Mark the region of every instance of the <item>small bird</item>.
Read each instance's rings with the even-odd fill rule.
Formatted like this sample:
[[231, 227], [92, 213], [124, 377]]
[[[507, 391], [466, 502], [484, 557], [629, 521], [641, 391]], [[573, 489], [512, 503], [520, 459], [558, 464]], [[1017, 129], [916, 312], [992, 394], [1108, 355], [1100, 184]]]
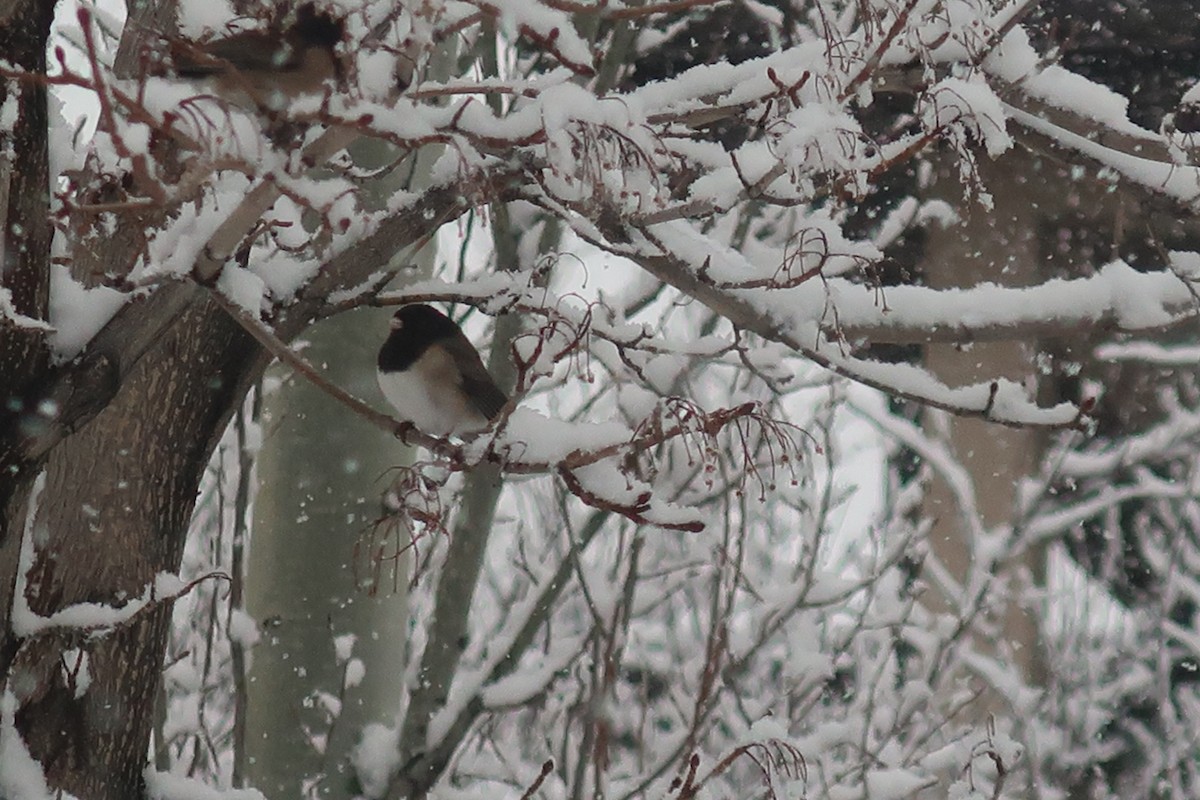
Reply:
[[384, 396], [397, 410], [401, 418], [412, 422], [419, 430], [432, 435], [460, 435], [484, 430], [509, 400], [486, 370], [478, 352], [457, 324], [441, 312], [425, 303], [402, 306], [394, 315], [390, 323], [391, 332], [379, 351], [377, 362], [377, 379]]
[[345, 24], [325, 11], [318, 11], [314, 3], [306, 3], [290, 14], [273, 21], [266, 29], [246, 30], [206, 43], [193, 43], [176, 40], [169, 43], [175, 75], [184, 78], [210, 80], [215, 94], [239, 105], [250, 105], [269, 110], [280, 110], [292, 98], [321, 91], [331, 78], [341, 84], [345, 76], [344, 64], [335, 50], [345, 37]]

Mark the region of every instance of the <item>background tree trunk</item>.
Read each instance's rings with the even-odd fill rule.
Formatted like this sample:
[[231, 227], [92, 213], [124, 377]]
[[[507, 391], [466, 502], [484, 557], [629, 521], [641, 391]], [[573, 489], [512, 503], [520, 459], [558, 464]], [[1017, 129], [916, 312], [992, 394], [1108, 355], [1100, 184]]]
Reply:
[[[395, 725], [403, 694], [403, 668], [408, 641], [406, 600], [411, 562], [407, 556], [373, 565], [371, 543], [379, 543], [371, 524], [381, 516], [381, 497], [389, 482], [389, 470], [408, 459], [401, 442], [351, 414], [302, 378], [291, 377], [265, 400], [262, 424], [264, 440], [258, 463], [258, 485], [247, 567], [247, 608], [264, 633], [253, 653], [248, 684], [247, 769], [250, 784], [276, 799], [299, 797], [304, 783], [316, 781], [312, 795], [346, 799], [362, 794], [348, 767], [366, 724]], [[363, 309], [327, 320], [305, 332], [306, 357], [323, 368], [330, 381], [379, 408], [387, 408], [375, 378], [377, 349], [387, 334], [390, 309]], [[419, 191], [428, 188], [430, 171], [442, 148], [429, 148], [363, 188], [364, 201], [382, 208], [397, 191]], [[430, 276], [438, 252], [434, 241], [416, 252], [398, 251], [379, 267], [401, 270], [408, 279]], [[394, 146], [365, 140], [349, 151], [361, 169], [382, 170], [398, 157]], [[360, 685], [345, 686], [346, 665], [334, 659], [335, 638], [353, 636], [353, 655], [366, 669]], [[457, 47], [449, 43], [427, 68], [431, 78], [447, 76]], [[339, 698], [338, 708], [328, 709], [315, 699], [322, 696]], [[393, 552], [404, 543], [392, 537], [384, 547]]]
[[[1037, 162], [1021, 152], [1009, 152], [999, 163], [981, 162], [982, 184], [992, 199], [992, 208], [976, 201], [960, 205], [966, 219], [946, 227], [934, 226], [926, 241], [922, 269], [928, 284], [936, 289], [969, 288], [1005, 275], [1009, 286], [1028, 286], [1045, 279], [1040, 268], [1039, 209], [1055, 199], [1038, 189], [1048, 178]], [[976, 541], [969, 516], [977, 512], [979, 522], [989, 531], [1012, 523], [1017, 513], [1019, 482], [1035, 470], [1046, 436], [1034, 430], [1005, 428], [983, 420], [941, 416], [945, 429], [934, 431], [968, 473], [976, 508], [962, 508], [945, 479], [936, 479], [930, 489], [926, 514], [934, 520], [930, 538], [933, 553], [965, 591], [973, 569], [990, 569], [977, 563], [982, 542]], [[949, 386], [968, 385], [996, 376], [1019, 382], [1034, 373], [1037, 342], [1022, 338], [1010, 341], [978, 342], [965, 345], [930, 344], [926, 352], [926, 366]], [[1039, 595], [1045, 572], [1043, 550], [1029, 555], [1028, 574], [1038, 582], [1031, 586], [1013, 587], [1025, 600], [1012, 599], [992, 611], [1002, 634], [996, 639], [1012, 649], [1004, 654], [1006, 661], [1019, 666], [1025, 680], [1038, 686], [1044, 679], [1039, 652]], [[964, 190], [956, 176], [941, 176], [934, 191], [953, 204]], [[991, 697], [976, 708], [981, 720], [994, 711], [999, 698]], [[971, 602], [969, 595], [954, 600]]]
[[[258, 486], [247, 568], [247, 610], [260, 625], [262, 637], [252, 652], [248, 686], [247, 765], [248, 782], [272, 798], [301, 798], [301, 786], [321, 775], [315, 796], [346, 799], [359, 793], [347, 771], [347, 758], [367, 723], [394, 724], [403, 685], [401, 667], [407, 642], [405, 597], [409, 576], [406, 558], [380, 565], [379, 582], [374, 584], [369, 547], [360, 552], [357, 543], [368, 544], [390, 468], [402, 461], [404, 446], [374, 426], [351, 414], [301, 377], [289, 376], [282, 387], [268, 394], [261, 423], [264, 440], [258, 463]], [[323, 368], [328, 380], [383, 408], [375, 382], [375, 348], [386, 334], [389, 312], [373, 308], [328, 320], [305, 334], [307, 357]], [[366, 667], [361, 685], [345, 687], [346, 664], [335, 659], [335, 638], [354, 636], [353, 656]], [[340, 698], [340, 709], [330, 710], [318, 699], [322, 696]]]

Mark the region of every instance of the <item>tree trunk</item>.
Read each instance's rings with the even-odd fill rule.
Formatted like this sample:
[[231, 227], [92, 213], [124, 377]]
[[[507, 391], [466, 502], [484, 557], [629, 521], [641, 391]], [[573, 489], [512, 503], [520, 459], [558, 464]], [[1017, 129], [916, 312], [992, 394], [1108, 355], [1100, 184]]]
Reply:
[[[1001, 163], [981, 162], [981, 184], [994, 200], [992, 209], [976, 202], [964, 207], [963, 223], [930, 233], [923, 268], [931, 288], [973, 287], [990, 281], [1008, 286], [1029, 285], [1041, 280], [1039, 232], [1040, 212], [1030, 183], [1044, 180], [1024, 152], [1010, 152]], [[1033, 430], [1005, 428], [981, 419], [949, 418], [946, 442], [972, 479], [978, 516], [987, 530], [1011, 522], [1016, 514], [1018, 483], [1036, 468], [1045, 435]], [[928, 346], [927, 365], [941, 380], [954, 387], [998, 376], [1018, 381], [1034, 373], [1035, 339]], [[945, 483], [938, 480], [931, 489], [928, 513], [936, 519], [930, 535], [932, 549], [956, 580], [965, 581], [980, 543], [971, 541], [970, 531]], [[1020, 664], [1025, 680], [1036, 685], [1043, 680], [1039, 650], [1038, 609], [1011, 602], [1001, 612], [1002, 641], [1013, 647], [1013, 663]], [[938, 181], [940, 190], [952, 200], [963, 191], [959, 179], [947, 175]], [[1030, 554], [1029, 572], [1034, 576], [1044, 575], [1041, 550]], [[985, 703], [981, 717], [996, 709]]]
[[[357, 547], [368, 542], [390, 468], [401, 462], [404, 449], [400, 442], [352, 414], [302, 378], [294, 376], [265, 399], [262, 422], [264, 440], [258, 461], [258, 485], [247, 571], [247, 610], [260, 626], [263, 636], [253, 650], [248, 684], [247, 771], [250, 785], [279, 800], [304, 796], [302, 785], [314, 784], [313, 796], [346, 799], [360, 794], [348, 770], [348, 760], [365, 724], [393, 724], [401, 697], [403, 653], [407, 643], [406, 618], [407, 558], [382, 564], [377, 587], [369, 593], [369, 551]], [[389, 312], [370, 308], [326, 321], [305, 334], [307, 357], [322, 368], [328, 379], [360, 398], [375, 399], [375, 345], [386, 335]], [[366, 667], [361, 684], [345, 686], [346, 663], [335, 658], [335, 638], [353, 635], [353, 656]], [[324, 696], [340, 698], [339, 708], [331, 711], [315, 699]]]
[[[49, 363], [49, 352], [36, 322], [48, 320], [50, 222], [49, 218], [48, 113], [45, 87], [34, 83], [0, 82], [0, 109], [9, 105], [16, 92], [16, 118], [11, 130], [0, 130], [0, 301], [6, 298], [15, 313], [29, 320], [24, 325], [0, 312], [0, 615], [8, 621], [16, 573], [17, 537], [10, 535], [25, 517], [25, 499], [40, 465], [25, 458], [19, 446], [24, 430], [41, 422], [36, 406], [37, 380]], [[55, 3], [45, 0], [0, 3], [0, 52], [7, 61], [31, 72], [45, 73], [45, 54]], [[0, 649], [0, 675], [4, 675], [16, 648], [7, 628]]]
[[[177, 573], [199, 480], [220, 435], [251, 380], [261, 371], [265, 359], [251, 337], [207, 299], [181, 316], [117, 394], [113, 402], [86, 427], [52, 451], [31, 542], [36, 549], [24, 591], [32, 613], [44, 617], [82, 602], [118, 607], [144, 595], [160, 573]], [[90, 637], [76, 627], [44, 630], [22, 642], [9, 683], [18, 699], [17, 725], [33, 757], [42, 764], [50, 784], [87, 800], [124, 799], [139, 796], [171, 602], [156, 595], [147, 608], [109, 633]]]
[[[403, 671], [408, 644], [407, 599], [410, 560], [406, 555], [375, 565], [370, 546], [379, 545], [393, 555], [405, 542], [373, 532], [390, 469], [408, 460], [406, 449], [378, 429], [353, 416], [303, 379], [292, 378], [265, 401], [263, 448], [258, 459], [258, 486], [247, 568], [247, 610], [262, 628], [263, 637], [255, 647], [248, 683], [246, 761], [249, 784], [278, 800], [310, 795], [337, 800], [360, 796], [363, 789], [351, 773], [350, 759], [367, 724], [395, 725], [403, 694]], [[374, 376], [377, 348], [387, 334], [388, 310], [365, 309], [324, 321], [306, 332], [306, 354], [332, 382], [380, 408], [387, 408]], [[398, 192], [425, 190], [441, 148], [429, 148], [410, 160], [408, 169], [386, 169], [383, 177], [363, 187], [363, 202], [381, 208]], [[395, 147], [378, 141], [360, 141], [348, 151], [360, 168], [380, 171], [399, 157]], [[429, 276], [437, 255], [436, 240], [414, 253], [395, 250], [386, 266], [396, 269], [417, 265], [416, 276]], [[354, 636], [353, 656], [364, 668], [361, 684], [345, 686], [346, 664], [335, 659], [335, 637]], [[457, 46], [447, 42], [430, 61], [426, 77], [437, 80], [449, 77]], [[323, 695], [339, 698], [338, 708], [330, 710], [313, 700]]]

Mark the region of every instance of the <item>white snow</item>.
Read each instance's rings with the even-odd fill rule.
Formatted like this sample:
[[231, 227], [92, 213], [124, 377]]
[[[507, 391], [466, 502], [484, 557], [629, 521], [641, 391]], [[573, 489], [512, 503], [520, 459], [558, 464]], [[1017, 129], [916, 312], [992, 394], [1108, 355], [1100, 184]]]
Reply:
[[399, 733], [397, 729], [374, 723], [364, 726], [360, 740], [352, 752], [351, 759], [355, 774], [368, 797], [381, 797], [386, 790], [389, 777], [398, 766], [399, 748]]
[[357, 635], [350, 633], [346, 633], [334, 637], [333, 642], [336, 660], [340, 664], [344, 664], [351, 658], [354, 646], [357, 640]]
[[180, 34], [188, 39], [199, 40], [217, 35], [227, 35], [228, 24], [239, 17], [229, 0], [207, 0], [202, 3], [182, 3], [177, 6], [177, 20]]
[[360, 658], [352, 658], [346, 664], [344, 676], [344, 686], [347, 688], [353, 688], [361, 684], [366, 675], [366, 665]]
[[79, 353], [129, 299], [128, 295], [111, 288], [101, 286], [88, 289], [71, 278], [69, 271], [64, 265], [54, 264], [51, 268], [51, 277], [49, 310], [50, 323], [54, 331], [50, 340], [57, 359], [61, 361], [69, 360]]
[[266, 795], [255, 789], [230, 789], [220, 790], [207, 785], [199, 780], [147, 768], [144, 774], [149, 800], [266, 800]]
[[960, 128], [969, 133], [974, 140], [980, 143], [992, 158], [998, 157], [1012, 146], [1013, 141], [1007, 132], [1004, 110], [1001, 101], [981, 78], [967, 79], [951, 77], [942, 80], [927, 90], [920, 99], [924, 125], [927, 129], [934, 130], [952, 131]]
[[14, 717], [18, 702], [10, 690], [6, 690], [0, 698], [0, 795], [8, 800], [49, 800], [53, 797], [47, 784], [41, 765], [33, 759], [15, 726]]
[[[935, 412], [926, 428], [886, 412], [882, 395], [897, 393], [1011, 422], [1071, 423], [1079, 412], [1068, 404], [1040, 408], [1020, 379], [949, 386], [915, 364], [885, 364], [859, 355], [871, 339], [1006, 338], [1036, 329], [1154, 331], [1193, 316], [1200, 255], [1178, 252], [1149, 272], [1118, 262], [1088, 265], [1074, 277], [1014, 288], [1001, 273], [962, 289], [873, 285], [883, 250], [920, 225], [957, 226], [968, 214], [944, 200], [904, 199], [874, 230], [847, 235], [849, 202], [871, 188], [875, 169], [923, 142], [911, 119], [902, 133], [865, 132], [858, 121], [877, 84], [848, 84], [866, 64], [919, 68], [928, 80], [916, 121], [950, 142], [968, 181], [976, 158], [1012, 159], [1012, 130], [1034, 130], [1105, 166], [1107, 175], [1186, 202], [1200, 198], [1200, 172], [1186, 164], [1136, 158], [1054, 124], [1063, 112], [1140, 142], [1163, 143], [1128, 120], [1126, 99], [1042, 59], [1019, 26], [979, 65], [978, 48], [1020, 3], [917, 0], [885, 53], [876, 49], [901, 8], [891, 1], [825, 4], [798, 23], [799, 44], [738, 65], [706, 64], [661, 81], [597, 98], [579, 76], [601, 55], [575, 25], [579, 18], [640, 7], [615, 1], [580, 12], [518, 0], [347, 9], [358, 35], [393, 16], [379, 40], [353, 52], [360, 91], [303, 99], [287, 113], [376, 135], [397, 149], [441, 150], [431, 174], [480, 206], [495, 198], [484, 186], [500, 170], [531, 169], [522, 200], [510, 204], [521, 267], [540, 263], [543, 236], [556, 213], [567, 223], [546, 271], [491, 269], [486, 210], [454, 221], [466, 242], [460, 280], [454, 253], [443, 251], [431, 277], [384, 294], [385, 302], [425, 294], [562, 325], [530, 366], [528, 392], [496, 432], [461, 445], [468, 467], [491, 450], [515, 473], [501, 497], [458, 668], [424, 742], [440, 744], [460, 715], [481, 701], [491, 716], [456, 753], [455, 775], [433, 791], [466, 797], [518, 796], [546, 750], [583, 755], [563, 725], [585, 709], [619, 735], [639, 735], [638, 769], [692, 747], [707, 765], [741, 742], [796, 747], [825, 785], [797, 782], [788, 788], [835, 798], [906, 799], [942, 777], [987, 769], [973, 725], [936, 719], [935, 698], [952, 706], [970, 691], [917, 669], [923, 659], [942, 658], [1029, 717], [1039, 699], [1011, 663], [970, 651], [971, 637], [991, 633], [982, 622], [948, 647], [985, 572], [1015, 552], [1010, 529], [983, 524], [974, 477], [937, 433], [949, 424]], [[217, 289], [253, 317], [284, 312], [329, 263], [406, 211], [428, 211], [417, 188], [393, 192], [377, 208], [359, 200], [364, 178], [344, 153], [318, 174], [270, 141], [260, 118], [195, 98], [196, 87], [154, 78], [146, 84], [149, 116], [176, 115], [176, 128], [204, 142], [187, 176], [201, 184], [154, 234], [129, 280], [145, 287], [132, 295], [77, 284], [62, 265], [52, 271], [51, 341], [59, 360], [75, 356], [116, 311], [168, 280], [186, 280], [214, 232], [265, 181], [282, 190], [255, 235], [247, 267], [225, 264]], [[750, 401], [798, 427], [799, 459], [771, 493], [735, 492], [754, 465], [705, 437], [650, 448], [631, 466], [628, 446], [675, 392], [709, 409]], [[80, 603], [41, 618], [30, 611], [25, 582], [44, 532], [36, 526], [37, 485], [22, 537], [13, 626], [23, 636], [63, 627], [99, 636], [188, 586], [166, 572], [121, 604]], [[978, 561], [962, 579], [930, 553], [919, 498], [924, 485], [883, 487], [881, 448], [909, 446], [949, 489]], [[1078, 449], [1058, 461], [1063, 480], [1080, 480], [1190, 446], [1200, 431], [1200, 417], [1175, 397], [1168, 419], [1115, 448]], [[1140, 474], [1138, 483], [1024, 522], [1025, 543], [1049, 539], [1135, 496], [1185, 502], [1196, 487]], [[501, 74], [481, 76], [479, 66], [422, 81], [439, 32], [477, 42], [476, 14], [499, 27]], [[166, 670], [173, 701], [167, 735], [196, 736], [219, 710], [200, 701], [213, 676], [185, 658]], [[144, 155], [151, 127], [124, 119], [76, 152], [65, 129], [51, 143], [55, 165], [74, 165], [86, 151], [114, 175], [130, 167], [117, 143]], [[12, 729], [13, 698], [5, 696], [0, 723], [0, 796], [43, 800], [46, 782]], [[410, 619], [396, 622], [416, 660], [438, 621], [428, 594], [448, 546], [440, 536], [420, 552]], [[351, 761], [366, 794], [382, 794], [401, 754], [398, 730], [376, 724], [365, 729]], [[685, 740], [711, 636], [741, 693], [718, 692], [703, 742]], [[333, 718], [343, 710], [338, 691], [359, 686], [374, 666], [355, 656], [356, 639], [344, 634], [331, 641], [345, 683], [314, 692], [311, 700]], [[1199, 348], [1132, 341], [1100, 346], [1098, 357], [1194, 368]], [[164, 800], [251, 800], [258, 791], [220, 791], [174, 774], [149, 771], [150, 796]], [[671, 769], [645, 787], [629, 762], [614, 761], [612, 773], [595, 776], [607, 796], [667, 796]], [[954, 607], [943, 615], [911, 603], [896, 561], [909, 554], [926, 559], [925, 581]], [[708, 139], [691, 113], [715, 111], [753, 121], [761, 130], [735, 146]], [[225, 0], [181, 9], [185, 35], [220, 32], [234, 13]], [[332, 293], [331, 303], [362, 298], [406, 253], [380, 252], [371, 281]], [[440, 463], [420, 471], [449, 506], [463, 477]], [[78, 694], [87, 693], [93, 665], [82, 647], [64, 655]], [[228, 639], [252, 647], [261, 634], [245, 610], [231, 611]], [[986, 743], [1015, 765], [1025, 746], [988, 731]], [[48, 326], [15, 314], [9, 293], [0, 289], [0, 315], [26, 329]], [[416, 69], [418, 83], [393, 103], [396, 67]], [[559, 358], [568, 329], [591, 324], [579, 352]], [[903, 676], [891, 650], [899, 637], [918, 651]], [[395, 668], [410, 695], [422, 691], [415, 662]], [[609, 654], [624, 673], [591, 695]], [[676, 537], [651, 528], [700, 522], [710, 530]], [[539, 343], [527, 328], [513, 350], [532, 361]], [[253, 454], [273, 428], [252, 425], [245, 448]], [[531, 48], [555, 65], [524, 76]], [[640, 43], [681, 30], [683, 21], [638, 34]], [[590, 509], [562, 492], [563, 477], [576, 481]], [[538, 640], [505, 662], [530, 623]], [[743, 11], [778, 20], [778, 10], [750, 2]], [[844, 673], [860, 683], [843, 697], [834, 686]], [[542, 791], [567, 796], [557, 770]], [[1107, 712], [1096, 703], [1089, 724], [1102, 731]], [[333, 746], [325, 731], [309, 731], [316, 746]], [[849, 447], [865, 418], [877, 426]], [[543, 620], [539, 601], [561, 590]], [[858, 381], [853, 389], [814, 363]], [[548, 477], [562, 463], [588, 463]], [[484, 100], [495, 91], [502, 113]]]
[[740, 738], [743, 745], [748, 744], [763, 743], [773, 741], [788, 742], [791, 738], [786, 726], [777, 718], [773, 716], [766, 716], [756, 720]]
[[235, 305], [256, 319], [260, 319], [265, 301], [266, 285], [260, 277], [251, 271], [228, 264], [221, 272], [217, 282], [217, 289]]
[[41, 330], [53, 333], [53, 328], [51, 324], [19, 313], [13, 304], [11, 290], [0, 286], [0, 315], [11, 323], [18, 327], [35, 330]]
[[529, 409], [519, 408], [513, 412], [504, 428], [496, 438], [496, 448], [502, 452], [510, 452], [513, 458], [523, 462], [558, 463], [577, 451], [583, 452], [626, 443], [633, 434], [627, 426], [617, 422], [575, 423], [550, 417]]
[[255, 620], [244, 610], [235, 608], [231, 611], [228, 628], [228, 633], [231, 640], [240, 644], [244, 647], [253, 647], [261, 638], [261, 633]]
[[1003, 42], [984, 60], [983, 65], [987, 72], [1021, 88], [1032, 96], [1057, 108], [1090, 118], [1116, 131], [1138, 135], [1149, 133], [1128, 120], [1128, 100], [1105, 86], [1087, 79], [1056, 64], [1044, 64], [1044, 58], [1034, 50], [1025, 31], [1018, 26], [1009, 31]]
[[1005, 109], [1009, 117], [1032, 129], [1061, 142], [1085, 156], [1096, 160], [1130, 181], [1189, 204], [1194, 203], [1200, 196], [1200, 171], [1196, 167], [1158, 161], [1121, 152], [1067, 130], [1026, 111], [1007, 105]]
[[869, 770], [866, 774], [865, 792], [868, 796], [877, 800], [907, 800], [922, 789], [929, 787], [936, 783], [936, 779], [922, 775], [912, 770], [898, 768]]

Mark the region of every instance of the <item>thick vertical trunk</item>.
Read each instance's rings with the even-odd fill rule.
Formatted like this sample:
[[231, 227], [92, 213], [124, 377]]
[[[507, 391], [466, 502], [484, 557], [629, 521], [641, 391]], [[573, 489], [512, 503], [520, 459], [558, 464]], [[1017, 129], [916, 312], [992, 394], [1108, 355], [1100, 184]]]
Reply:
[[[264, 416], [264, 444], [258, 460], [258, 487], [247, 569], [247, 610], [265, 629], [254, 654], [247, 684], [246, 747], [248, 782], [274, 800], [297, 797], [305, 784], [315, 796], [337, 800], [361, 795], [349, 761], [366, 725], [395, 723], [403, 695], [403, 671], [408, 643], [407, 618], [408, 558], [396, 555], [405, 535], [381, 536], [372, 530], [391, 468], [410, 460], [405, 448], [372, 425], [350, 415], [316, 388], [299, 379], [267, 399]], [[375, 355], [386, 332], [389, 310], [365, 309], [322, 322], [306, 333], [308, 357], [337, 385], [384, 408], [375, 378]], [[364, 186], [361, 198], [368, 206], [383, 207], [399, 191], [425, 190], [440, 149], [428, 148], [415, 158], [411, 170], [389, 170], [388, 176]], [[396, 148], [377, 141], [358, 141], [349, 153], [364, 170], [383, 169], [397, 158]], [[345, 685], [346, 665], [335, 658], [335, 638], [354, 636], [353, 655], [365, 670], [357, 685]], [[436, 247], [428, 244], [415, 254], [398, 249], [380, 256], [380, 265], [410, 256], [427, 276], [436, 257]], [[433, 57], [426, 76], [433, 80], [448, 78], [457, 49], [450, 43]], [[372, 574], [371, 545], [377, 545], [394, 556]], [[339, 707], [331, 712], [313, 699], [322, 695], [339, 697]]]
[[[0, 81], [0, 107], [13, 102], [14, 93], [16, 114], [11, 130], [0, 129], [0, 264], [0, 287], [6, 292], [13, 311], [32, 320], [46, 320], [49, 290], [49, 247], [51, 232], [49, 216], [48, 115], [46, 87], [31, 81]], [[45, 52], [55, 5], [51, 0], [35, 0], [0, 5], [0, 50], [4, 60], [34, 74], [46, 72]], [[0, 410], [16, 410], [15, 400], [24, 399], [21, 392], [47, 362], [43, 330], [15, 323], [5, 315], [0, 316], [0, 390], [5, 395]]]
[[[44, 332], [35, 324], [48, 318], [50, 220], [48, 214], [49, 203], [47, 102], [45, 87], [29, 82], [0, 81], [0, 108], [11, 108], [12, 94], [16, 93], [16, 117], [11, 129], [0, 129], [0, 295], [25, 322], [19, 322], [0, 312], [0, 619], [7, 620], [14, 582], [17, 547], [9, 533], [24, 518], [26, 498], [39, 465], [24, 458], [18, 445], [22, 427], [38, 423], [32, 398], [49, 359]], [[53, 0], [0, 3], [0, 51], [7, 62], [34, 73], [45, 72], [45, 52], [54, 10]], [[13, 655], [11, 639], [5, 635], [0, 651], [0, 675]]]
[[[349, 798], [360, 794], [348, 770], [348, 757], [368, 723], [392, 724], [400, 704], [406, 616], [407, 559], [383, 563], [375, 591], [368, 592], [368, 580], [375, 577], [368, 562], [371, 522], [378, 516], [389, 469], [402, 461], [404, 447], [373, 425], [354, 416], [302, 378], [296, 376], [266, 399], [263, 418], [264, 442], [258, 461], [259, 490], [255, 503], [246, 582], [247, 610], [261, 625], [263, 636], [254, 649], [248, 683], [247, 746], [247, 782], [273, 799], [301, 797], [304, 785], [314, 785], [316, 797]], [[328, 380], [362, 398], [376, 398], [374, 347], [387, 331], [388, 311], [372, 308], [325, 321], [306, 334], [305, 356], [321, 366]], [[353, 656], [366, 668], [360, 683], [345, 686], [346, 662], [336, 658], [335, 639], [354, 636]], [[324, 696], [341, 698], [331, 728], [329, 708], [313, 699]], [[393, 550], [401, 543], [391, 538], [385, 546]]]
[[[928, 284], [935, 288], [970, 287], [989, 282], [1013, 286], [1029, 285], [1041, 279], [1038, 197], [1043, 178], [1023, 153], [1009, 153], [1001, 164], [981, 163], [982, 183], [995, 200], [992, 209], [976, 203], [965, 209], [962, 224], [930, 233], [923, 264]], [[1005, 428], [980, 419], [949, 418], [945, 432], [946, 444], [971, 478], [978, 521], [986, 530], [1011, 523], [1017, 510], [1017, 486], [1036, 468], [1045, 436], [1036, 431]], [[998, 376], [1018, 382], [1035, 373], [1036, 340], [1017, 340], [928, 346], [926, 365], [950, 386], [970, 384]], [[971, 523], [945, 483], [936, 480], [930, 491], [927, 513], [935, 519], [930, 535], [931, 551], [961, 585], [977, 567], [989, 568], [975, 563], [981, 543], [973, 541]], [[1025, 681], [1036, 686], [1043, 681], [1038, 609], [1030, 605], [1041, 601], [1013, 598], [993, 611], [1002, 634], [996, 643], [976, 643], [984, 652], [1003, 648], [1006, 661], [1020, 666]], [[1044, 574], [1043, 551], [1037, 548], [1027, 555], [1027, 574], [1039, 581]], [[977, 708], [981, 720], [993, 712], [1008, 714], [999, 698], [989, 696]], [[951, 196], [962, 193], [956, 178], [942, 178], [939, 188]], [[933, 608], [947, 608], [935, 598]]]
[[[251, 338], [209, 301], [198, 304], [178, 319], [120, 390], [112, 403], [83, 429], [54, 449], [48, 462], [39, 513], [32, 532], [35, 553], [24, 590], [31, 610], [42, 617], [83, 602], [118, 607], [145, 594], [160, 573], [177, 573], [198, 483], [215, 443], [251, 379], [260, 372], [265, 360]], [[18, 699], [17, 724], [32, 755], [42, 764], [50, 784], [87, 800], [121, 800], [139, 795], [171, 601], [156, 602], [110, 633], [88, 638], [75, 629], [49, 629], [21, 641], [9, 682]], [[85, 661], [90, 686], [78, 681]]]

